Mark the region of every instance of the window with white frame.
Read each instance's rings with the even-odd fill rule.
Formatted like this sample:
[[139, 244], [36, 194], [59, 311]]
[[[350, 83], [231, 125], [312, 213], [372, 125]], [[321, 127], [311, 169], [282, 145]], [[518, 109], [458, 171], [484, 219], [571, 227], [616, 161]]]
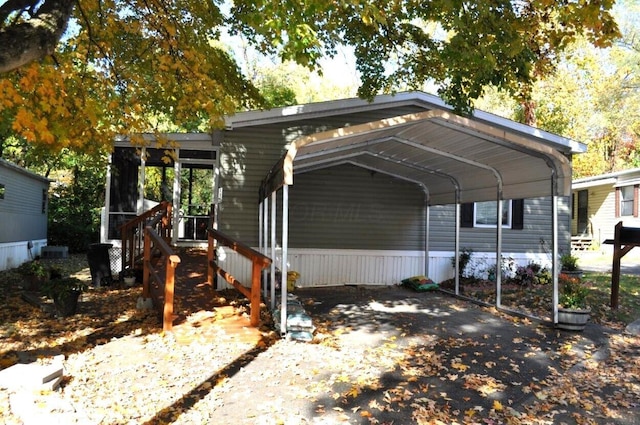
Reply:
[[[489, 201], [485, 202], [476, 202], [474, 205], [474, 227], [496, 227], [497, 223], [497, 202], [493, 201]], [[502, 201], [502, 227], [511, 227], [511, 201]]]
[[620, 216], [634, 216], [634, 206], [635, 190], [634, 186], [624, 186], [620, 188]]
[[[460, 204], [460, 226], [464, 228], [495, 228], [498, 220], [497, 215], [497, 205], [496, 201], [490, 201], [486, 202], [466, 203]], [[524, 199], [513, 199], [511, 200], [503, 200], [501, 219], [503, 227], [508, 227], [514, 230], [524, 230], [524, 218], [525, 206]]]

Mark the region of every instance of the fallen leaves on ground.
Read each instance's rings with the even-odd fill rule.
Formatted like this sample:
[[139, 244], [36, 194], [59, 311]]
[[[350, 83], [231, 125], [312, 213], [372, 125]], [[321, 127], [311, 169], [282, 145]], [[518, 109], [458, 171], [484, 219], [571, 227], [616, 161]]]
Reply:
[[[390, 288], [387, 293], [363, 290], [326, 293], [339, 299], [332, 308], [314, 311], [314, 307], [330, 304], [329, 296], [319, 300], [301, 290], [299, 295], [311, 312], [317, 330], [313, 345], [281, 339], [257, 345], [211, 329], [207, 324], [231, 313], [229, 309], [217, 315], [207, 311], [193, 311], [185, 316], [185, 324], [194, 327], [189, 343], [181, 343], [169, 335], [161, 335], [157, 314], [135, 310], [139, 289], [93, 289], [83, 296], [80, 314], [64, 320], [55, 319], [24, 302], [5, 279], [0, 285], [0, 368], [5, 368], [18, 361], [65, 354], [65, 379], [60, 394], [96, 424], [139, 423], [205, 424], [210, 423], [259, 424], [454, 424], [471, 423], [500, 424], [611, 423], [640, 408], [640, 339], [614, 332], [607, 334], [608, 347], [599, 346], [579, 333], [563, 333], [531, 322], [434, 293], [415, 295], [400, 288]], [[5, 395], [0, 395], [0, 423], [16, 423]], [[456, 323], [456, 314], [472, 310], [475, 323]], [[243, 302], [233, 299], [234, 311], [244, 312]]]

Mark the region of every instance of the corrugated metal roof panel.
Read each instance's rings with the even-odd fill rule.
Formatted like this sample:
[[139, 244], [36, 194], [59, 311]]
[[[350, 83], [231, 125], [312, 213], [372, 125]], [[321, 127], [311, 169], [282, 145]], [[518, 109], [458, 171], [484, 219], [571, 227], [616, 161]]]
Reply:
[[458, 188], [460, 202], [476, 202], [496, 199], [499, 192], [503, 198], [531, 198], [551, 195], [552, 177], [557, 178], [556, 194], [567, 196], [570, 192], [571, 166], [560, 147], [553, 149], [553, 141], [543, 144], [533, 134], [525, 137], [521, 131], [510, 132], [502, 126], [494, 126], [458, 116], [448, 111], [435, 109], [332, 130], [301, 137], [295, 140], [281, 162], [282, 170], [272, 170], [272, 180], [263, 187], [266, 192], [284, 183], [293, 184], [292, 170], [298, 173], [348, 162], [387, 172], [394, 176], [423, 185], [428, 193], [431, 205], [451, 203]]

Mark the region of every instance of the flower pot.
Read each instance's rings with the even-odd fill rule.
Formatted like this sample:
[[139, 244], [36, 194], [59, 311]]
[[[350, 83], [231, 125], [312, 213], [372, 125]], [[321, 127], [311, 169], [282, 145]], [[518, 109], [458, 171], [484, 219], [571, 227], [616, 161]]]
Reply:
[[569, 330], [580, 331], [584, 329], [589, 319], [590, 315], [591, 309], [576, 309], [558, 308], [558, 322], [555, 326], [560, 329]]
[[53, 296], [53, 302], [57, 316], [60, 317], [67, 317], [72, 315], [76, 313], [77, 310], [78, 300], [81, 293], [82, 292], [73, 290], [73, 291], [64, 292]]
[[136, 278], [133, 276], [128, 276], [123, 278], [125, 286], [130, 287], [134, 286], [136, 281]]
[[566, 276], [575, 278], [582, 279], [582, 278], [584, 274], [583, 270], [561, 270], [561, 273], [566, 275]]

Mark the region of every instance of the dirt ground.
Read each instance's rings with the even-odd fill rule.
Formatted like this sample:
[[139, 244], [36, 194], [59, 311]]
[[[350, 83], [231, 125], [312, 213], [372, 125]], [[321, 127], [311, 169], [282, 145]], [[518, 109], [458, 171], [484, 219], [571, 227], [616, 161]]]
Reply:
[[[640, 424], [640, 338], [594, 324], [579, 333], [556, 330], [525, 319], [512, 317], [439, 292], [416, 293], [401, 287], [348, 287], [295, 290], [316, 325], [313, 344], [275, 338], [268, 328], [263, 329], [263, 339], [258, 343], [210, 330], [183, 343], [159, 332], [157, 317], [136, 311], [137, 288], [105, 290], [85, 297], [94, 310], [109, 301], [119, 309], [105, 309], [98, 314], [85, 310], [67, 322], [46, 318], [24, 306], [22, 315], [3, 315], [0, 361], [12, 355], [33, 356], [44, 362], [58, 352], [64, 354], [65, 379], [59, 391], [0, 393], [0, 422], [10, 424], [326, 424], [411, 424], [452, 423], [573, 424]], [[185, 320], [196, 322], [215, 319], [215, 312], [192, 312]], [[48, 338], [46, 349], [26, 344], [24, 334], [30, 328], [31, 338]], [[3, 304], [17, 306], [18, 300], [8, 296]], [[243, 303], [236, 304], [236, 314], [245, 314]], [[101, 303], [90, 297], [104, 296]]]

